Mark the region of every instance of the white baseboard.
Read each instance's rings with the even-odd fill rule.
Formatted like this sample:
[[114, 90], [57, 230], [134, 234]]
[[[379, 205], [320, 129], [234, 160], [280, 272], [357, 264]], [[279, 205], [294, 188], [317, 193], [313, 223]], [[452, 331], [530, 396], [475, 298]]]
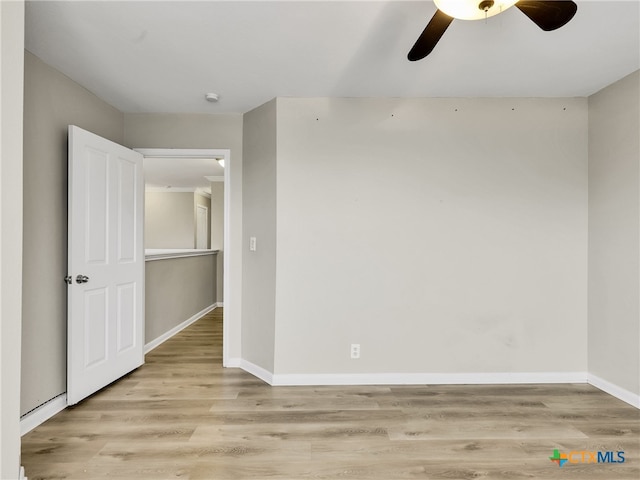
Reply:
[[21, 466], [20, 469], [19, 476], [19, 480], [28, 480], [26, 476], [25, 475], [25, 471], [23, 466]]
[[315, 386], [348, 385], [435, 385], [458, 384], [528, 384], [587, 383], [587, 372], [539, 372], [515, 373], [511, 372], [491, 373], [377, 373], [355, 374], [274, 374], [252, 363], [240, 358], [230, 358], [227, 363], [227, 367], [240, 368], [273, 386]]
[[324, 385], [431, 385], [454, 384], [516, 384], [547, 383], [587, 383], [587, 372], [548, 372], [526, 373], [500, 372], [502, 373], [385, 373], [349, 374], [273, 374], [271, 385], [278, 386], [315, 385], [319, 386]]
[[212, 304], [180, 324], [168, 331], [162, 335], [151, 341], [144, 346], [144, 354], [148, 353], [152, 350], [160, 345], [182, 330], [189, 326], [196, 321], [206, 314], [217, 308], [217, 304]]
[[224, 307], [224, 303], [222, 302], [218, 302], [215, 304], [216, 308], [222, 308]]
[[634, 393], [592, 374], [588, 374], [588, 383], [593, 386], [639, 409], [640, 409], [640, 395]]
[[241, 368], [241, 367], [243, 360], [240, 358], [235, 357], [233, 358], [229, 358], [225, 366], [227, 368]]
[[21, 418], [20, 423], [21, 437], [43, 423], [67, 407], [67, 398], [66, 393], [58, 396], [32, 411]]
[[274, 385], [273, 382], [273, 373], [268, 371], [265, 369], [246, 360], [239, 358], [229, 358], [226, 367], [229, 368], [240, 368], [248, 373], [249, 373], [262, 380], [270, 385]]

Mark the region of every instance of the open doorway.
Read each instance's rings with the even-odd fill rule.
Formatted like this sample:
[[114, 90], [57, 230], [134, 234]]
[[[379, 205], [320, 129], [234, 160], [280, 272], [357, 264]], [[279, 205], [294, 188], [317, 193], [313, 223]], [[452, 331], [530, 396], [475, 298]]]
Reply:
[[211, 244], [211, 230], [209, 227], [208, 215], [209, 217], [209, 209], [207, 206], [198, 204], [196, 207], [196, 230], [195, 249], [201, 249], [214, 248]]
[[[193, 195], [212, 195], [223, 190], [223, 204], [222, 239], [216, 238], [210, 232], [206, 247], [219, 250], [218, 261], [221, 265], [222, 289], [222, 304], [225, 308], [225, 314], [223, 320], [223, 365], [227, 366], [229, 357], [228, 353], [229, 337], [228, 319], [233, 317], [231, 310], [234, 306], [228, 301], [230, 294], [230, 266], [233, 253], [230, 238], [230, 205], [231, 193], [230, 170], [229, 166], [231, 161], [230, 150], [226, 149], [171, 149], [135, 148], [145, 159], [145, 164], [152, 162], [163, 163], [174, 167], [161, 169], [164, 176], [157, 176], [152, 189], [158, 190], [193, 191]], [[188, 180], [189, 166], [195, 167], [204, 160], [215, 162], [215, 168], [209, 169], [209, 175], [202, 175], [197, 185], [186, 185], [185, 182], [193, 183]], [[202, 216], [202, 211], [194, 202], [193, 225], [193, 247], [198, 248], [198, 211]], [[211, 202], [207, 215], [208, 230], [215, 225], [213, 216], [208, 213], [214, 211], [215, 205]]]

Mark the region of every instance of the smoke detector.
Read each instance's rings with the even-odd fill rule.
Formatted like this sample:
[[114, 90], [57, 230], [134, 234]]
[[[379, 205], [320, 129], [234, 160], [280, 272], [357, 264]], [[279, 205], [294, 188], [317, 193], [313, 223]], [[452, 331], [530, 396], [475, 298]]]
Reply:
[[216, 102], [219, 100], [219, 95], [215, 93], [208, 93], [206, 94], [205, 95], [205, 99], [209, 102], [215, 103]]

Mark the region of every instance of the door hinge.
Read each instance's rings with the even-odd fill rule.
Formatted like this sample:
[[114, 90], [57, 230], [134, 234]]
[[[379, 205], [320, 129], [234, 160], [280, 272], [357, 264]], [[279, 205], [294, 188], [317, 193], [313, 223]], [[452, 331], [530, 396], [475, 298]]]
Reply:
[[72, 277], [69, 275], [65, 276], [64, 279], [65, 283], [70, 285], [71, 283], [72, 285]]

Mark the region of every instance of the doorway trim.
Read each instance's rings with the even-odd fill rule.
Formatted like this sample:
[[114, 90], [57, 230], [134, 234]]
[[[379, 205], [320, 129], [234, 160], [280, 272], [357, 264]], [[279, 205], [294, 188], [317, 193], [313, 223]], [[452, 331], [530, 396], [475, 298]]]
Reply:
[[231, 187], [230, 169], [231, 157], [230, 149], [185, 149], [163, 148], [133, 148], [145, 157], [162, 158], [213, 158], [224, 159], [224, 216], [223, 255], [223, 304], [225, 311], [223, 318], [223, 367], [229, 366], [229, 346], [230, 342], [229, 335], [230, 330], [229, 319], [234, 317], [231, 310], [235, 304], [231, 302], [232, 294], [231, 290], [230, 271], [231, 259], [234, 254], [230, 237]]

